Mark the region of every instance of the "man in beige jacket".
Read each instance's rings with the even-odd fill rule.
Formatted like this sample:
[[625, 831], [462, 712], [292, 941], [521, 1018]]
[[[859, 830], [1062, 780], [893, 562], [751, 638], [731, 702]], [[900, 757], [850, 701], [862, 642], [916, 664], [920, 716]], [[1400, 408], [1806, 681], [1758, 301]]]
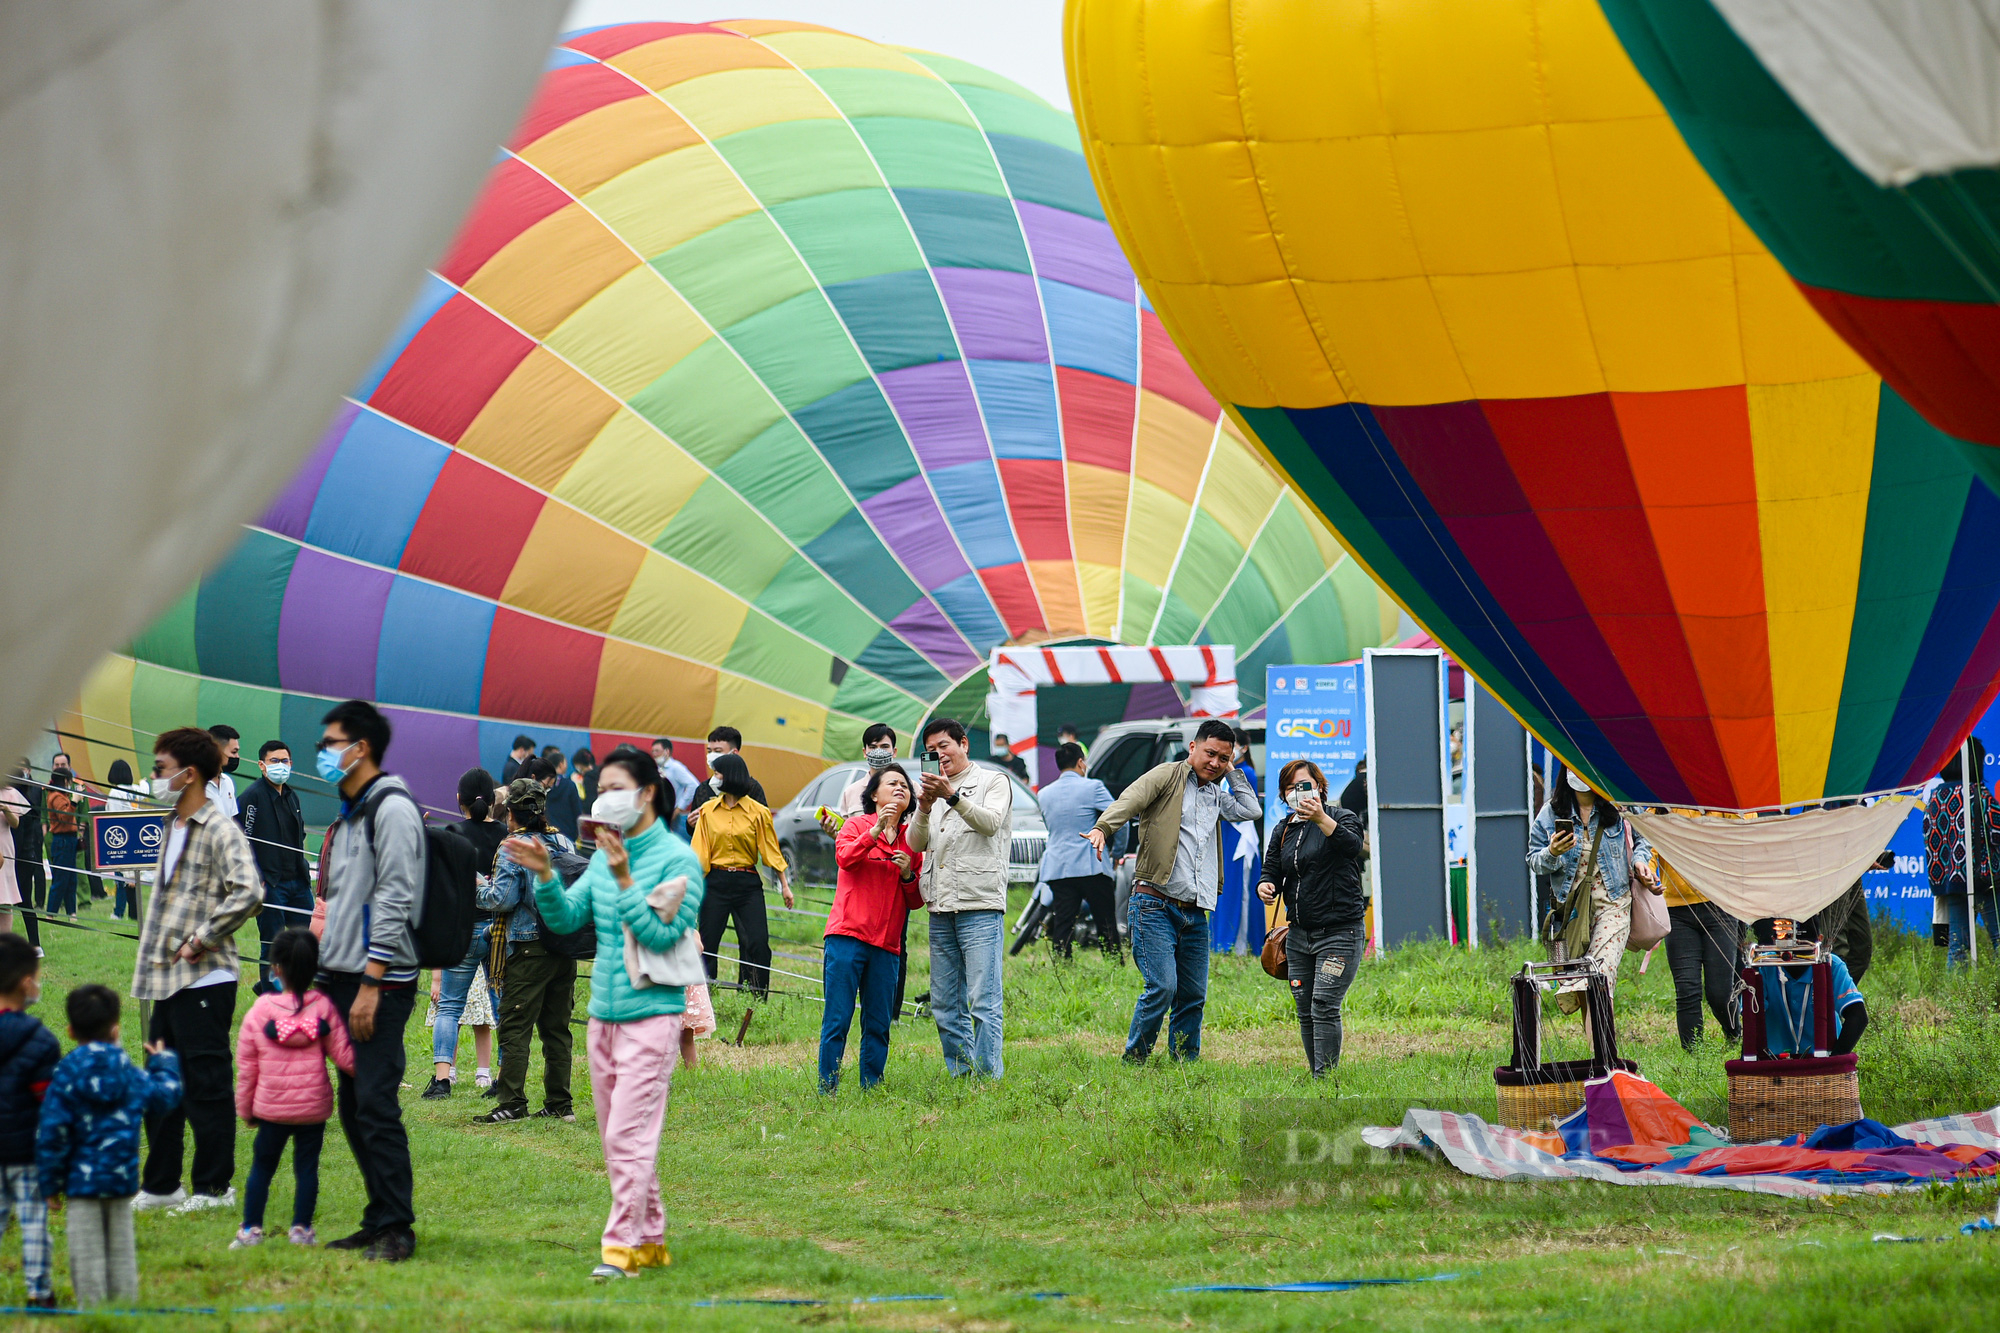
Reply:
[[924, 854], [921, 889], [928, 908], [931, 969], [930, 1001], [948, 1071], [955, 1077], [973, 1071], [996, 1079], [1003, 1074], [1003, 1019], [1001, 985], [1008, 868], [1011, 848], [1012, 789], [1007, 774], [973, 764], [963, 726], [953, 719], [934, 719], [922, 733], [922, 749], [937, 755], [939, 772], [924, 772], [909, 835], [911, 849]]
[[1220, 870], [1219, 823], [1255, 819], [1260, 809], [1247, 777], [1233, 765], [1235, 734], [1230, 724], [1211, 718], [1200, 725], [1187, 759], [1160, 765], [1135, 780], [1083, 837], [1102, 852], [1109, 837], [1128, 821], [1139, 821], [1136, 877], [1128, 911], [1131, 952], [1145, 982], [1135, 1009], [1124, 1058], [1133, 1064], [1147, 1060], [1170, 1008], [1168, 1055], [1172, 1059], [1198, 1060], [1209, 963], [1209, 911], [1215, 907]]

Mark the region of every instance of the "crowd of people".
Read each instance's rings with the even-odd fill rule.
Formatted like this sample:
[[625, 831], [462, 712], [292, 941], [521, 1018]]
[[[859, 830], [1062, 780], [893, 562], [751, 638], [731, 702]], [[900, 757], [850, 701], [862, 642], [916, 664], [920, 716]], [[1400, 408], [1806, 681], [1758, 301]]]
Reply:
[[[238, 793], [239, 734], [225, 725], [160, 734], [149, 789], [120, 760], [101, 793], [87, 791], [62, 753], [41, 785], [22, 766], [0, 804], [0, 1026], [0, 1206], [20, 1220], [30, 1299], [51, 1301], [45, 1201], [71, 1197], [70, 1258], [79, 1301], [135, 1291], [134, 1211], [239, 1208], [233, 1185], [238, 1121], [255, 1132], [234, 1247], [262, 1244], [270, 1188], [289, 1146], [294, 1164], [290, 1242], [312, 1247], [325, 1124], [337, 1117], [367, 1196], [357, 1228], [327, 1246], [397, 1263], [417, 1248], [411, 1154], [398, 1098], [420, 973], [430, 972], [431, 1073], [421, 1097], [444, 1101], [461, 1088], [459, 1045], [471, 1028], [482, 1124], [575, 1119], [572, 1027], [580, 965], [590, 965], [585, 1050], [612, 1199], [592, 1277], [608, 1282], [668, 1262], [655, 1159], [671, 1077], [713, 1025], [712, 984], [765, 995], [773, 974], [764, 877], [796, 909], [772, 810], [731, 727], [710, 734], [703, 779], [677, 760], [667, 739], [602, 756], [516, 739], [499, 778], [475, 767], [457, 783], [458, 822], [432, 826], [405, 781], [384, 769], [392, 729], [372, 705], [351, 700], [327, 712], [312, 766], [341, 803], [314, 860], [287, 744], [260, 744], [257, 776]], [[964, 725], [937, 717], [915, 738], [920, 764], [904, 769], [894, 728], [875, 723], [861, 737], [865, 769], [819, 817], [835, 841], [836, 883], [823, 931], [818, 1085], [835, 1095], [857, 1016], [859, 1086], [880, 1084], [907, 983], [910, 916], [926, 914], [932, 1018], [950, 1075], [1005, 1077], [1004, 963], [1013, 807], [1011, 764], [976, 764]], [[1053, 895], [1052, 949], [1068, 962], [1079, 913], [1088, 911], [1106, 959], [1140, 974], [1123, 1057], [1143, 1065], [1165, 1034], [1169, 1060], [1200, 1059], [1212, 912], [1224, 867], [1222, 825], [1262, 818], [1245, 734], [1213, 719], [1197, 726], [1185, 753], [1138, 776], [1114, 799], [1073, 734], [1055, 748], [1056, 778], [1038, 793], [1049, 836], [1038, 874]], [[1704, 1007], [1736, 1039], [1744, 928], [1699, 894], [1582, 776], [1562, 770], [1532, 824], [1528, 864], [1551, 911], [1541, 926], [1553, 960], [1589, 957], [1614, 985], [1639, 893], [1664, 896], [1681, 1040], [1700, 1042]], [[1284, 915], [1280, 951], [1308, 1071], [1322, 1079], [1340, 1066], [1343, 1006], [1366, 951], [1366, 776], [1336, 795], [1318, 765], [1297, 759], [1277, 774], [1285, 811], [1266, 834], [1256, 893]], [[142, 1070], [118, 1046], [119, 996], [102, 985], [79, 985], [67, 998], [71, 1054], [27, 1012], [40, 993], [34, 911], [11, 933], [13, 905], [70, 915], [80, 821], [94, 795], [107, 809], [166, 806], [165, 839], [153, 871], [114, 880], [113, 916], [141, 919], [130, 997], [150, 1004]], [[1867, 911], [1844, 898], [1810, 922], [1757, 922], [1757, 940], [1825, 939], [1835, 951], [1836, 1049], [1851, 1050], [1866, 1026]], [[1934, 888], [1950, 904], [1954, 961], [1968, 932], [1963, 780], [1948, 768], [1926, 814]], [[2000, 814], [1974, 779], [1972, 886], [1990, 899]], [[436, 910], [462, 866], [469, 930], [439, 942]], [[258, 954], [250, 1007], [236, 1020], [237, 988], [249, 975], [236, 941], [255, 917]], [[1798, 970], [1771, 970], [1766, 1007], [1785, 1007]], [[722, 946], [735, 931], [737, 981], [721, 980]], [[529, 1109], [534, 1047], [543, 1063], [540, 1110]], [[1118, 903], [1113, 870], [1131, 861], [1130, 902]], [[32, 872], [45, 854], [52, 868], [42, 900]]]

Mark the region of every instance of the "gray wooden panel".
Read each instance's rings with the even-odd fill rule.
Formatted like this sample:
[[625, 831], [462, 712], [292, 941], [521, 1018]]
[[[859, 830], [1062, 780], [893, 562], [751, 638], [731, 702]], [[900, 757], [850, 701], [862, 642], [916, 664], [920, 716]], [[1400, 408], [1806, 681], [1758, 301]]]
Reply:
[[1446, 790], [1442, 655], [1434, 651], [1389, 651], [1372, 651], [1366, 654], [1372, 862], [1379, 938], [1386, 949], [1417, 939], [1445, 937], [1447, 930], [1447, 887], [1443, 812]]
[[1483, 945], [1494, 942], [1494, 937], [1517, 937], [1531, 933], [1533, 920], [1533, 886], [1526, 862], [1532, 791], [1528, 732], [1490, 692], [1468, 676], [1466, 742], [1468, 751], [1466, 796], [1472, 827], [1472, 844], [1468, 861], [1469, 898], [1474, 940]]

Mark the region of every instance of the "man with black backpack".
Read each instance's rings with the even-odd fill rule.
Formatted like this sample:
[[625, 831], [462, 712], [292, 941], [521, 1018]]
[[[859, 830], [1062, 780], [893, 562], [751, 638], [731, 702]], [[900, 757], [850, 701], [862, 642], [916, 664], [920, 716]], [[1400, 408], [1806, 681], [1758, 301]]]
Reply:
[[[401, 1262], [415, 1252], [412, 1165], [397, 1093], [407, 1065], [403, 1035], [413, 1007], [420, 956], [415, 930], [428, 902], [432, 848], [418, 805], [403, 780], [380, 770], [392, 732], [382, 713], [365, 701], [349, 700], [326, 714], [316, 761], [319, 776], [339, 789], [343, 805], [323, 850], [326, 914], [316, 986], [330, 997], [347, 1022], [354, 1049], [355, 1073], [339, 1075], [336, 1110], [357, 1164], [368, 1199], [359, 1231], [329, 1244], [330, 1249], [360, 1249], [368, 1259]], [[439, 829], [433, 833], [464, 845], [466, 936], [459, 941], [459, 956], [470, 945], [472, 848], [463, 839]], [[449, 889], [441, 874], [436, 887]]]
[[[573, 1008], [578, 959], [595, 957], [596, 941], [592, 926], [565, 936], [549, 932], [536, 907], [533, 875], [502, 847], [489, 885], [479, 893], [478, 905], [505, 919], [506, 952], [502, 971], [496, 978], [502, 996], [497, 1016], [503, 1060], [495, 1084], [497, 1103], [493, 1110], [474, 1119], [481, 1124], [513, 1123], [529, 1118], [526, 1095], [530, 1033], [538, 1034], [545, 1062], [543, 1108], [533, 1116], [574, 1123], [571, 1078], [573, 1043], [569, 1022]], [[547, 791], [531, 772], [507, 784], [506, 809], [511, 833], [538, 838], [548, 849], [552, 868], [565, 884], [573, 882], [587, 865], [568, 837], [546, 823]]]

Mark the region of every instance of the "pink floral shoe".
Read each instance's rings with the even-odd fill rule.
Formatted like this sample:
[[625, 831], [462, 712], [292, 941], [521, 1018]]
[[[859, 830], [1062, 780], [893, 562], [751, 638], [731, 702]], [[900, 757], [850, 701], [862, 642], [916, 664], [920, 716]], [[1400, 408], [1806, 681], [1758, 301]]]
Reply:
[[310, 1226], [295, 1226], [290, 1228], [288, 1239], [294, 1246], [309, 1247], [316, 1247], [318, 1243], [315, 1229]]

